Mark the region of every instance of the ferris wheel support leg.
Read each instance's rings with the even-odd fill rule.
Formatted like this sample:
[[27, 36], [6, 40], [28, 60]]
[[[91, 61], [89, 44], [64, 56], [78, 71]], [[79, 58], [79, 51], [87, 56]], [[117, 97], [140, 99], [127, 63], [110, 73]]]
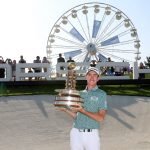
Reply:
[[133, 79], [138, 79], [139, 75], [138, 70], [138, 64], [139, 63], [135, 62], [133, 64]]

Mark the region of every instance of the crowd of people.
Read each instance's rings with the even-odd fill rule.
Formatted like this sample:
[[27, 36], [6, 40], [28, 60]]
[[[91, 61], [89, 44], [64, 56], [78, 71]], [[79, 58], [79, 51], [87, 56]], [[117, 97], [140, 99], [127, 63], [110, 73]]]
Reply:
[[[4, 59], [1, 55], [0, 58], [0, 64], [7, 64], [11, 65], [12, 69], [12, 80], [15, 81], [16, 73], [16, 67], [17, 61], [15, 60], [11, 60], [13, 59], [7, 58], [5, 61]], [[51, 63], [46, 59], [48, 58], [44, 56], [42, 60], [41, 61], [40, 56], [36, 56], [36, 59], [32, 61], [34, 62], [32, 63]], [[38, 73], [42, 71], [42, 69], [40, 68], [28, 68], [28, 73], [35, 73], [33, 72]], [[5, 76], [5, 68], [0, 68], [0, 78], [4, 78]], [[26, 63], [28, 62], [24, 59], [23, 55], [21, 55], [19, 60], [18, 63]], [[21, 68], [21, 72], [24, 73], [25, 73], [25, 68]], [[43, 71], [46, 72], [47, 72], [47, 68], [43, 68]], [[39, 80], [39, 77], [36, 77], [35, 80]], [[32, 79], [32, 77], [29, 77], [30, 82]], [[21, 79], [24, 80], [24, 78]]]
[[[12, 69], [12, 80], [15, 81], [16, 73], [16, 64], [19, 63], [26, 63], [28, 62], [24, 59], [23, 55], [21, 55], [19, 60], [18, 62], [15, 60], [11, 60], [13, 59], [7, 58], [5, 61], [4, 59], [1, 55], [0, 58], [0, 64], [7, 64], [11, 65]], [[40, 56], [36, 56], [35, 60], [33, 60], [33, 63], [50, 63], [47, 58], [47, 57], [44, 56], [42, 60], [41, 60]], [[69, 59], [67, 61], [63, 58], [61, 53], [60, 53], [57, 60], [57, 63], [67, 62], [70, 63], [68, 62], [73, 62], [75, 61], [71, 58], [73, 57], [69, 57]], [[42, 72], [42, 68], [41, 67], [37, 67], [35, 68], [28, 68], [28, 73], [38, 73]], [[5, 68], [0, 68], [0, 78], [5, 78], [5, 72], [6, 74]], [[21, 68], [21, 73], [25, 73], [25, 68]], [[60, 66], [60, 70], [64, 70], [65, 68], [66, 67]], [[43, 68], [43, 72], [47, 72], [47, 68]], [[35, 77], [35, 80], [39, 80], [41, 78], [39, 77]], [[32, 79], [32, 77], [29, 77], [29, 81], [33, 80]], [[21, 78], [21, 80], [24, 80], [24, 78]]]

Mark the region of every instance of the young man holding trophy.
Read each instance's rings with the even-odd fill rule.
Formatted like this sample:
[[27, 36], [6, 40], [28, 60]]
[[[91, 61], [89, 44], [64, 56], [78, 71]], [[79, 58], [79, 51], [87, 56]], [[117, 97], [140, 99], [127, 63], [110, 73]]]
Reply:
[[99, 70], [95, 67], [91, 67], [87, 70], [86, 75], [87, 85], [85, 90], [79, 92], [80, 96], [83, 100], [83, 104], [76, 107], [69, 107], [69, 109], [64, 107], [59, 109], [63, 111], [70, 115], [74, 120], [73, 127], [70, 132], [70, 142], [71, 150], [100, 150], [100, 138], [99, 134], [100, 122], [104, 120], [106, 113], [107, 109], [107, 105], [106, 98], [107, 97], [106, 93], [102, 90], [98, 88], [97, 83], [99, 79]]

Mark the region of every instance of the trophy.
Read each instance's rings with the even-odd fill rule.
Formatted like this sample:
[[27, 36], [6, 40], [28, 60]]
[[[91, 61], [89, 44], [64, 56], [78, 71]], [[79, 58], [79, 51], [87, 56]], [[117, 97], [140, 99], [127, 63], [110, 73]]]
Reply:
[[74, 62], [72, 62], [68, 64], [68, 70], [66, 82], [65, 87], [65, 89], [55, 90], [60, 93], [55, 97], [54, 106], [57, 107], [63, 107], [67, 108], [74, 107], [82, 106], [83, 102], [83, 100], [80, 96], [79, 91], [76, 90], [76, 71], [74, 69], [76, 66]]

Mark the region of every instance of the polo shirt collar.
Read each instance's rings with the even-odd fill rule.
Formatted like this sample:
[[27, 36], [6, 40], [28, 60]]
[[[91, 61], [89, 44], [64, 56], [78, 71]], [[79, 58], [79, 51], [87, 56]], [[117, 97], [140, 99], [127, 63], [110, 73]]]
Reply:
[[88, 89], [87, 85], [85, 90], [88, 91], [94, 91], [98, 89], [98, 88], [97, 84], [95, 87], [89, 90]]

